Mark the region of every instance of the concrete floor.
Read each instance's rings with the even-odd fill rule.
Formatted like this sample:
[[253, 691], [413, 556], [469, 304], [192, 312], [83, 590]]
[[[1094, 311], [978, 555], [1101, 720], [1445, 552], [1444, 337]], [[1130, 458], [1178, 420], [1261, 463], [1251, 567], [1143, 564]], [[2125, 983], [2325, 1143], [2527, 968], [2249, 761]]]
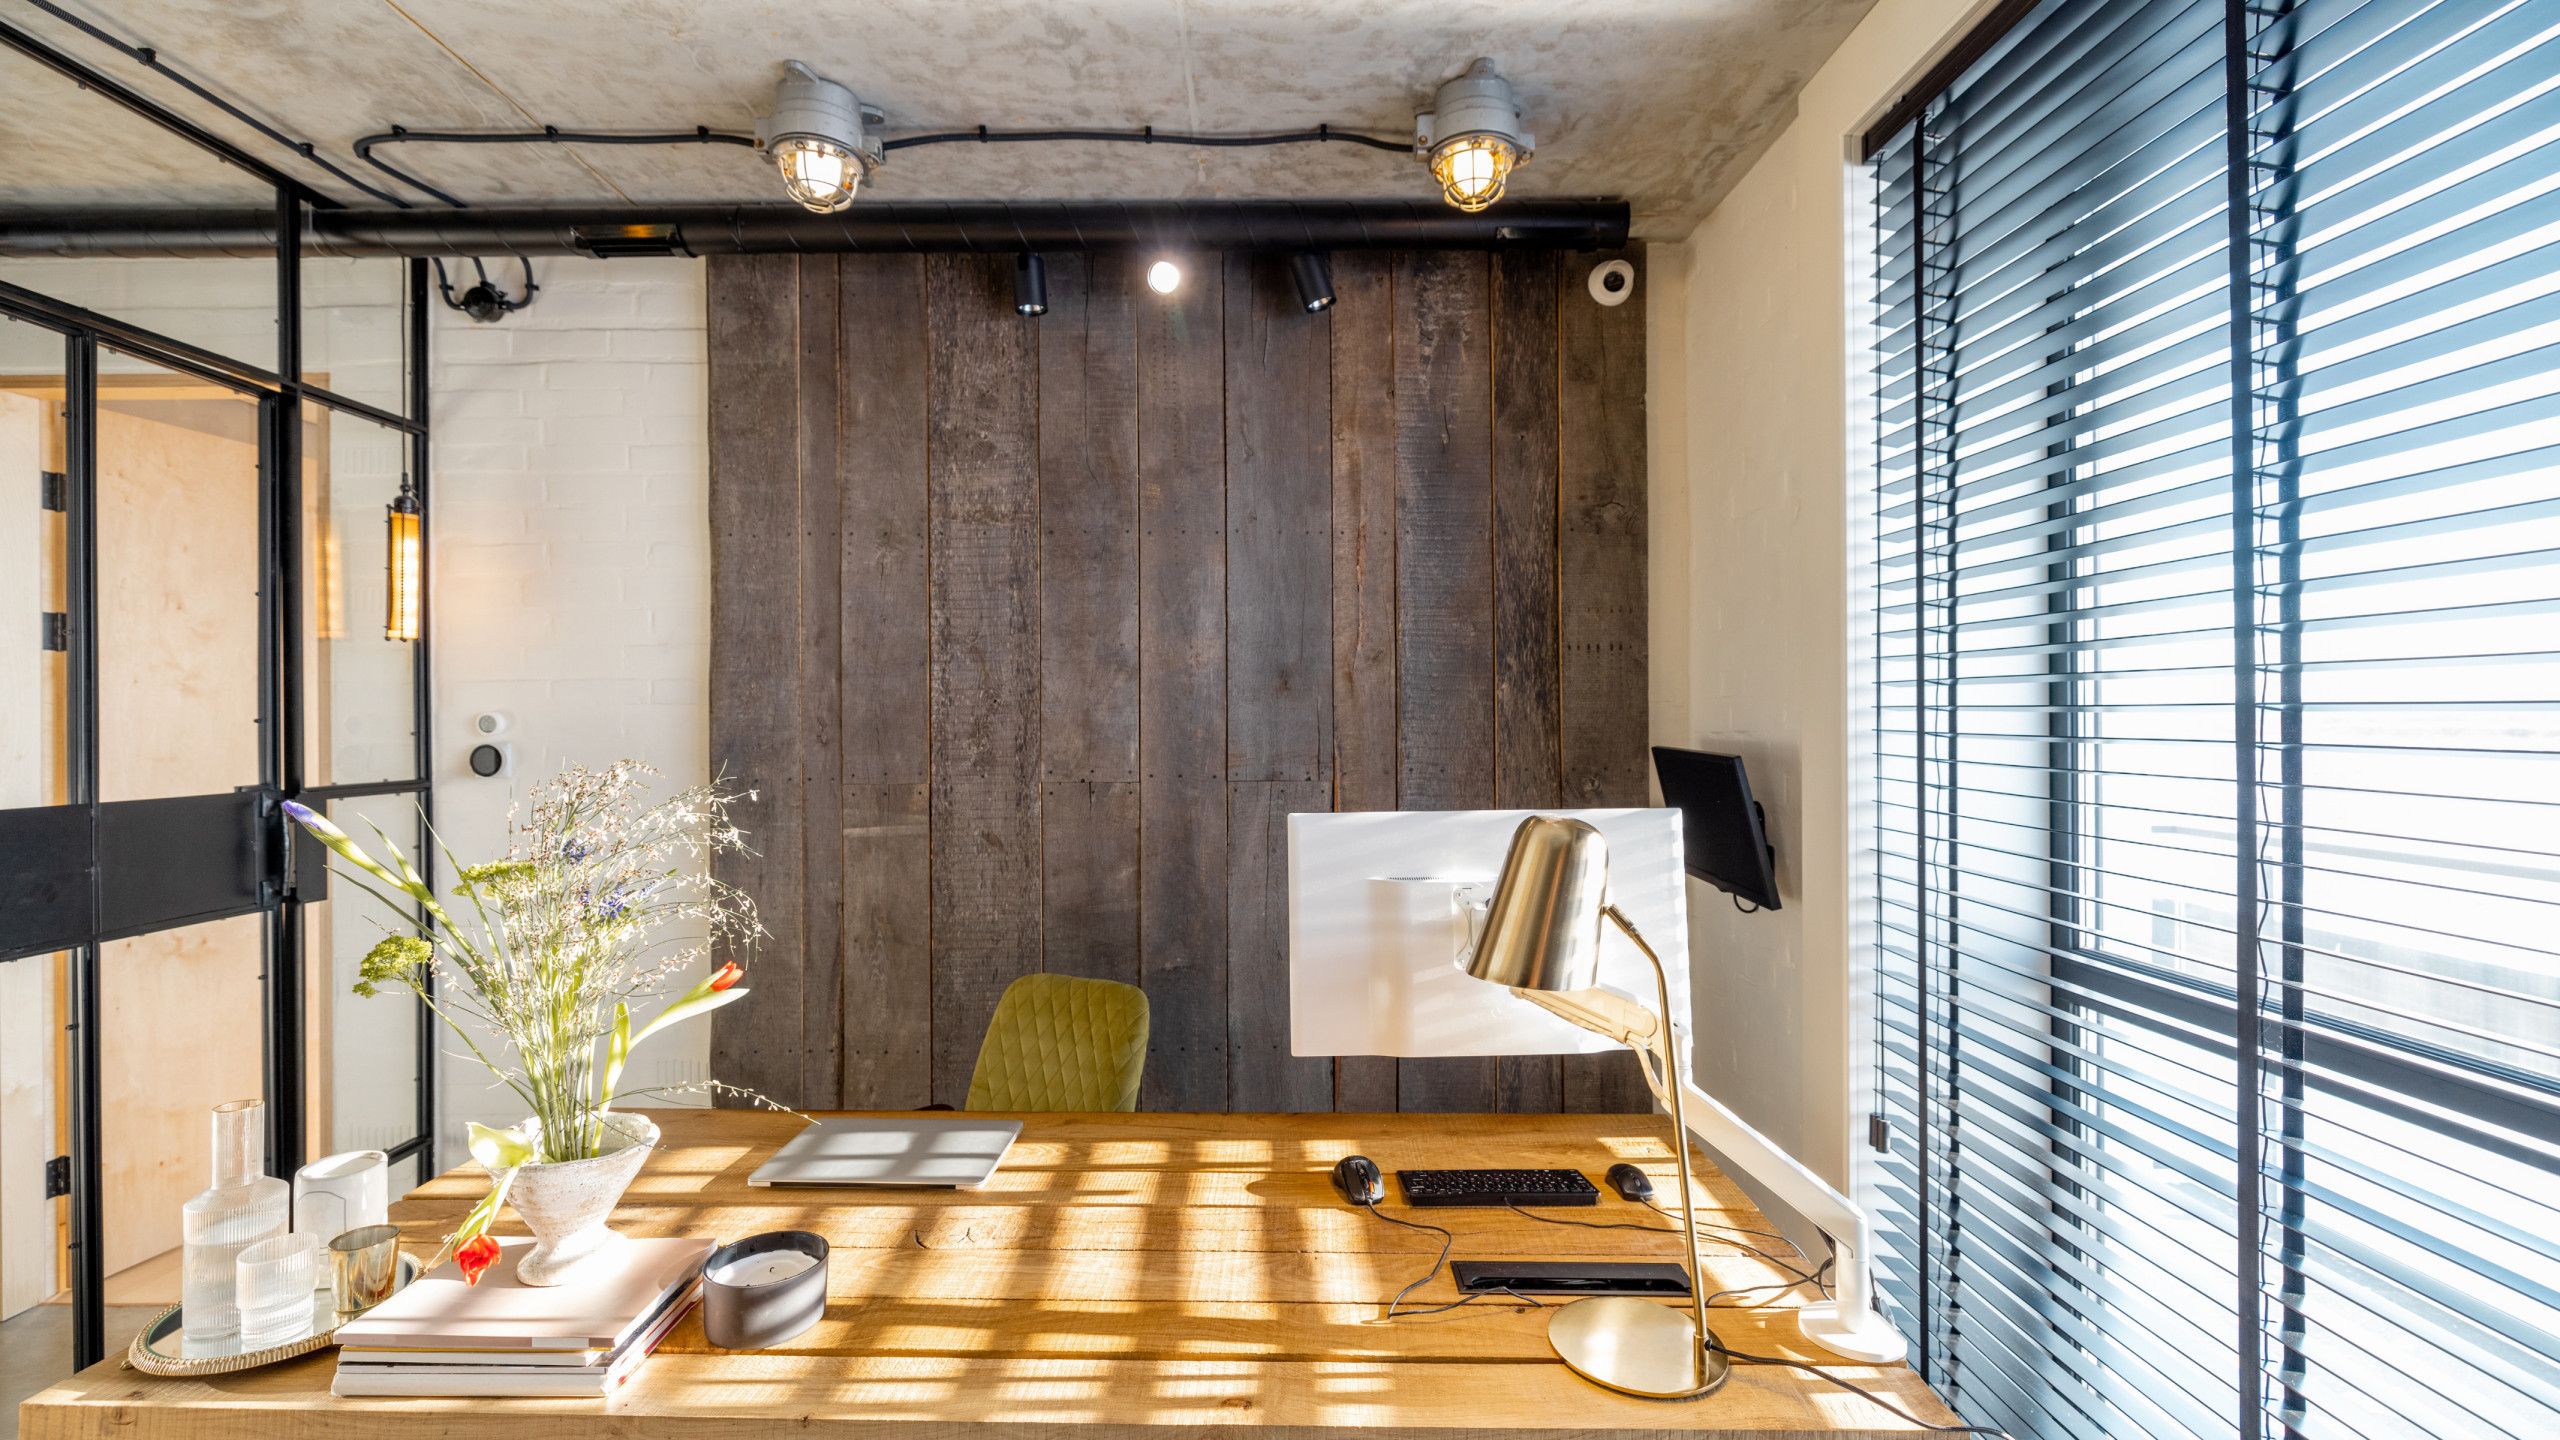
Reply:
[[[16, 1440], [19, 1403], [72, 1373], [71, 1334], [72, 1309], [66, 1305], [41, 1304], [0, 1323], [0, 1440]], [[108, 1356], [121, 1356], [136, 1331], [165, 1306], [108, 1306], [105, 1313], [104, 1337]]]

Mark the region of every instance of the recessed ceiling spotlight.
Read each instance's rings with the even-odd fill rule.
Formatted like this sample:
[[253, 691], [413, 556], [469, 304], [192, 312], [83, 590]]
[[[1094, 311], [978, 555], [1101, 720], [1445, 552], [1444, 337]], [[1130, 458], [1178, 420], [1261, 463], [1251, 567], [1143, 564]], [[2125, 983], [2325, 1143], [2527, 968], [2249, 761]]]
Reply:
[[1328, 258], [1323, 252], [1296, 252], [1291, 258], [1292, 277], [1303, 309], [1310, 314], [1327, 310], [1335, 303], [1335, 294], [1330, 275]]
[[1459, 76], [1439, 86], [1432, 110], [1416, 113], [1416, 150], [1442, 186], [1445, 200], [1466, 212], [1480, 211], [1501, 198], [1512, 169], [1532, 157], [1535, 138], [1525, 132], [1513, 89], [1490, 58], [1478, 58]]
[[882, 123], [881, 111], [861, 103], [847, 87], [820, 77], [800, 61], [786, 61], [786, 75], [778, 86], [774, 114], [757, 121], [757, 138], [779, 170], [791, 198], [813, 212], [830, 213], [850, 206], [863, 179], [884, 160], [882, 141], [868, 130]]
[[1151, 291], [1161, 295], [1170, 295], [1181, 285], [1182, 271], [1173, 261], [1161, 259], [1151, 264], [1146, 274], [1146, 283]]

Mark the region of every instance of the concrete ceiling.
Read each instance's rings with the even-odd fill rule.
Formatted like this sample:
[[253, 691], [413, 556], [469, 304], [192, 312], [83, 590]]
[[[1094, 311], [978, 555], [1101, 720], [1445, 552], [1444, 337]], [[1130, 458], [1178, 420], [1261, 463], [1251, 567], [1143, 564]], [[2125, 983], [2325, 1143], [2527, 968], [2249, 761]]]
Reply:
[[[1513, 181], [1519, 195], [1624, 197], [1648, 239], [1685, 235], [1793, 113], [1794, 95], [1874, 0], [945, 0], [66, 0], [62, 3], [374, 181], [350, 153], [355, 137], [389, 129], [750, 130], [787, 58], [801, 59], [886, 111], [888, 135], [978, 126], [1270, 130], [1329, 124], [1402, 138], [1436, 83], [1479, 54], [1493, 56], [1516, 84], [1540, 149]], [[1428, 175], [1409, 157], [1341, 145], [1219, 150], [1101, 144], [923, 147], [892, 154], [875, 193], [899, 199], [1428, 196]], [[199, 168], [169, 139], [129, 168], [102, 164], [90, 126], [133, 144], [124, 113], [3, 55], [0, 84], [0, 206], [236, 202], [257, 188], [236, 172]], [[759, 156], [738, 147], [412, 146], [386, 148], [385, 157], [475, 205], [781, 199]], [[20, 0], [0, 0], [0, 17], [346, 200], [373, 203], [159, 77]]]

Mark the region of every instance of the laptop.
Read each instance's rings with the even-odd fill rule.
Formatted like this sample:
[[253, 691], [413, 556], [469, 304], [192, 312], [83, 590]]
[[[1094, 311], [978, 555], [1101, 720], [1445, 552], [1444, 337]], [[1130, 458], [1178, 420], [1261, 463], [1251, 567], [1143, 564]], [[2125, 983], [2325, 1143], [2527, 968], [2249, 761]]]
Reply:
[[815, 1120], [750, 1175], [747, 1184], [756, 1187], [880, 1186], [976, 1189], [992, 1176], [1023, 1127], [1019, 1120], [964, 1118], [839, 1117]]

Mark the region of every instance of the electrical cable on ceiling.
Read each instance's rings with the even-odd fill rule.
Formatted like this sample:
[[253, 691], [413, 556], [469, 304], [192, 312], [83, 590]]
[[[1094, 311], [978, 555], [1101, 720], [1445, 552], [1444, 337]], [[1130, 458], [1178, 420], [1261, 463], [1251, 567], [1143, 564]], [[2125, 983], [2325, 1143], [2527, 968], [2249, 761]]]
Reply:
[[533, 296], [541, 287], [534, 281], [529, 259], [518, 256], [524, 272], [524, 285], [521, 298], [509, 299], [488, 276], [483, 262], [475, 256], [471, 260], [480, 282], [466, 291], [459, 301], [455, 298], [441, 257], [433, 261], [443, 302], [448, 307], [466, 313], [476, 322], [493, 323], [508, 313], [525, 308], [532, 303]]
[[[293, 139], [159, 60], [155, 49], [129, 45], [99, 27], [47, 0], [29, 0], [35, 7], [77, 29], [179, 85], [264, 136], [366, 194], [399, 208], [409, 208], [409, 203], [394, 194], [375, 189], [318, 155], [313, 144]], [[339, 202], [315, 195], [315, 199], [334, 206]]]
[[[1401, 154], [1413, 153], [1411, 140], [1396, 140], [1320, 125], [1312, 130], [1259, 134], [1207, 134], [1160, 132], [1149, 126], [1136, 131], [1074, 130], [996, 131], [982, 125], [968, 131], [941, 132], [887, 139], [880, 146], [885, 152], [926, 145], [961, 144], [1092, 142], [1231, 148], [1341, 142]], [[698, 127], [689, 132], [622, 134], [564, 131], [552, 126], [539, 131], [479, 133], [415, 131], [396, 125], [389, 131], [359, 138], [352, 147], [358, 157], [388, 175], [455, 208], [470, 208], [467, 203], [374, 155], [374, 147], [396, 143], [513, 144], [570, 143], [628, 145], [667, 144], [723, 144], [755, 148], [755, 137]]]

